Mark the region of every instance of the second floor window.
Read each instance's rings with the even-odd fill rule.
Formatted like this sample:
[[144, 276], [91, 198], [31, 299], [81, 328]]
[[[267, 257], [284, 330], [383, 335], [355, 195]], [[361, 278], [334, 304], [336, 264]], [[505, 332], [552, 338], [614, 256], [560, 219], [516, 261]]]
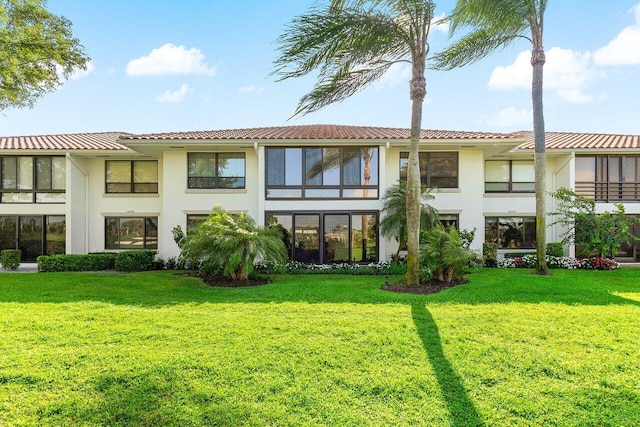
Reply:
[[5, 203], [65, 203], [66, 161], [65, 157], [59, 156], [0, 156], [0, 202]]
[[575, 177], [576, 193], [595, 200], [603, 202], [640, 201], [640, 156], [601, 155], [599, 156], [577, 156], [575, 160]]
[[534, 162], [531, 160], [501, 160], [497, 161], [491, 160], [485, 161], [485, 192], [490, 193], [503, 192], [501, 193], [534, 192], [535, 188], [535, 181]]
[[241, 189], [245, 188], [245, 153], [188, 153], [188, 188], [193, 189]]
[[[421, 179], [421, 183], [429, 188], [458, 188], [458, 152], [420, 152], [419, 156]], [[400, 155], [400, 180], [407, 180], [408, 153], [403, 151]]]
[[158, 164], [156, 160], [115, 160], [111, 161], [106, 161], [106, 193], [158, 193]]
[[267, 198], [274, 199], [292, 198], [317, 199], [345, 199], [364, 198], [373, 199], [378, 198], [378, 147], [308, 147], [284, 148], [268, 147], [266, 151], [266, 172]]

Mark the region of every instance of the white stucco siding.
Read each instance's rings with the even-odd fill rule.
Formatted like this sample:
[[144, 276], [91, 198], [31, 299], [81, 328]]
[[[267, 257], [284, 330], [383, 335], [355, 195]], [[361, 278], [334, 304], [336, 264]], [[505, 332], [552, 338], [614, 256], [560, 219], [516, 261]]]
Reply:
[[163, 165], [161, 172], [163, 179], [162, 224], [159, 230], [159, 242], [162, 242], [162, 250], [159, 246], [159, 255], [163, 257], [175, 256], [179, 254], [179, 250], [173, 239], [171, 231], [175, 226], [180, 225], [184, 231], [186, 227], [187, 215], [194, 214], [208, 214], [216, 205], [232, 212], [244, 212], [260, 222], [261, 218], [258, 209], [258, 201], [265, 196], [259, 194], [259, 183], [260, 179], [257, 156], [254, 150], [237, 150], [245, 154], [245, 168], [246, 180], [244, 189], [188, 189], [187, 180], [188, 174], [187, 155], [188, 151], [165, 151], [163, 155]]
[[89, 181], [88, 162], [83, 158], [68, 156], [66, 166], [66, 252], [73, 254], [83, 254], [88, 252], [88, 232], [89, 208], [88, 202], [89, 190]]
[[[160, 231], [163, 222], [162, 207], [163, 181], [161, 173], [163, 162], [158, 160], [158, 194], [106, 194], [105, 189], [105, 159], [91, 159], [87, 163], [89, 174], [89, 206], [90, 212], [88, 224], [89, 235], [88, 252], [99, 252], [105, 250], [105, 217], [158, 217], [158, 226]], [[162, 252], [163, 239], [159, 236], [158, 251]], [[121, 160], [132, 160], [123, 158]]]

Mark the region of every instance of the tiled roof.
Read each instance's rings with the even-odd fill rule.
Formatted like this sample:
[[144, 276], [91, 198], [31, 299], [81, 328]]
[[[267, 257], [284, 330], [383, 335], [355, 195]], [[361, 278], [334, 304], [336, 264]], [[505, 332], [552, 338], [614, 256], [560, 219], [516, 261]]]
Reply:
[[104, 132], [100, 133], [88, 133], [68, 134], [29, 136], [0, 137], [0, 150], [4, 149], [27, 150], [128, 150], [128, 148], [117, 143], [118, 139], [124, 134], [117, 132]]
[[[640, 135], [627, 135], [605, 134], [556, 132], [546, 132], [545, 137], [545, 145], [548, 150], [601, 149], [640, 149]], [[520, 149], [534, 149], [534, 137], [533, 132], [525, 132], [526, 138], [526, 142], [518, 147]]]
[[[370, 127], [360, 126], [326, 125], [301, 125], [299, 126], [288, 126], [205, 131], [146, 134], [124, 136], [121, 140], [409, 140], [411, 130], [403, 128]], [[523, 138], [522, 134], [509, 134], [482, 132], [471, 132], [428, 130], [422, 130], [421, 139], [431, 140], [490, 139], [500, 139]]]

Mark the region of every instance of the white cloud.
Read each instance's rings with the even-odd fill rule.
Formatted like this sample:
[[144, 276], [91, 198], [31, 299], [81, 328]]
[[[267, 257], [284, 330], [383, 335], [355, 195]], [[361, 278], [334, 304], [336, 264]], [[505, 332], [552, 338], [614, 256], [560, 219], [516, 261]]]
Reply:
[[264, 92], [265, 88], [262, 86], [258, 87], [254, 84], [250, 84], [252, 85], [244, 86], [238, 89], [238, 93], [241, 94], [248, 94], [252, 93], [258, 95]]
[[490, 117], [484, 116], [479, 117], [479, 123], [497, 127], [532, 126], [532, 111], [527, 109], [517, 109], [513, 107], [509, 107], [500, 111], [496, 114]]
[[635, 16], [635, 23], [625, 28], [608, 44], [595, 52], [593, 58], [595, 63], [599, 65], [608, 65], [612, 66], [621, 65], [640, 65], [640, 2], [631, 9]]
[[91, 61], [86, 64], [86, 69], [76, 69], [69, 77], [70, 80], [77, 80], [82, 78], [88, 75], [94, 71], [95, 71], [95, 67]]
[[[603, 77], [604, 73], [591, 66], [591, 53], [587, 52], [583, 53], [571, 50], [554, 47], [546, 52], [546, 62], [544, 68], [544, 89], [557, 91], [558, 96], [569, 102], [580, 103], [591, 101], [593, 97], [582, 92], [593, 82]], [[513, 64], [507, 66], [495, 68], [488, 83], [489, 87], [498, 90], [531, 89], [532, 73], [532, 67], [530, 63], [531, 51], [523, 51], [518, 56]]]
[[165, 91], [163, 94], [156, 97], [155, 100], [160, 103], [174, 103], [181, 102], [185, 99], [187, 94], [193, 92], [193, 88], [186, 84], [183, 84], [179, 90], [171, 92], [172, 91]]
[[194, 74], [215, 75], [216, 69], [204, 63], [205, 56], [199, 49], [194, 47], [188, 50], [183, 46], [176, 46], [172, 44], [165, 44], [164, 46], [152, 50], [149, 55], [132, 60], [127, 64], [126, 73], [131, 76], [152, 75], [180, 74], [189, 75]]
[[437, 16], [434, 16], [431, 22], [433, 30], [442, 32], [446, 34], [448, 34], [449, 30], [449, 21], [445, 18], [447, 18], [446, 12], [441, 14]]
[[405, 84], [409, 82], [411, 77], [411, 69], [409, 65], [404, 63], [397, 63], [392, 65], [382, 77], [374, 83], [374, 87], [379, 90], [386, 88], [391, 88], [395, 87], [400, 84]]

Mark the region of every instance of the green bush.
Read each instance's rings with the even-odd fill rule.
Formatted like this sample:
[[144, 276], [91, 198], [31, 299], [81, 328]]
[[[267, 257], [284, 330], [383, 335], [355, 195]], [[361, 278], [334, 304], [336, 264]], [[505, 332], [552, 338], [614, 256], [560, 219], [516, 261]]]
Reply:
[[484, 242], [483, 245], [483, 258], [485, 267], [497, 267], [497, 251], [498, 247], [497, 243], [493, 242]]
[[133, 250], [129, 251], [124, 251], [117, 254], [115, 261], [115, 269], [118, 271], [128, 272], [141, 271], [146, 271], [150, 270], [153, 264], [156, 253], [156, 251], [146, 250]]
[[548, 243], [546, 249], [547, 256], [562, 257], [564, 256], [564, 248], [562, 243], [559, 242], [555, 243]]
[[72, 254], [62, 255], [40, 256], [37, 259], [38, 271], [43, 272], [85, 271], [91, 271], [114, 270], [117, 253], [93, 253], [91, 254]]
[[10, 249], [0, 251], [0, 263], [3, 269], [8, 270], [17, 270], [20, 264], [21, 256], [21, 250]]

